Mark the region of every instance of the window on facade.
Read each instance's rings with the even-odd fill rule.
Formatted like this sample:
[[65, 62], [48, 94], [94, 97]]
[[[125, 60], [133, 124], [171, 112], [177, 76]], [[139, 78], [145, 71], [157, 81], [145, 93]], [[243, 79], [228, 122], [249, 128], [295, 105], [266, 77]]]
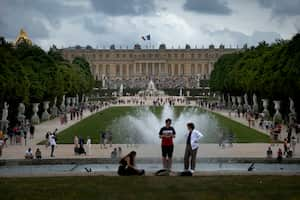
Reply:
[[184, 68], [184, 64], [181, 64], [180, 70], [180, 74], [183, 75], [184, 75], [185, 71]]
[[136, 63], [136, 73], [140, 73], [140, 64], [138, 63]]
[[110, 73], [110, 65], [108, 63], [106, 66], [106, 75], [109, 75]]
[[197, 69], [197, 74], [202, 74], [202, 64], [198, 64]]
[[174, 74], [177, 75], [178, 75], [178, 64], [175, 64]]
[[116, 65], [116, 75], [119, 76], [120, 76], [120, 65]]
[[191, 67], [191, 74], [194, 75], [195, 75], [195, 64], [192, 64]]
[[134, 71], [133, 64], [129, 64], [129, 75], [133, 75]]
[[161, 72], [164, 73], [165, 73], [165, 64], [163, 63], [161, 63]]
[[194, 58], [194, 54], [191, 54], [191, 58], [193, 59]]
[[127, 68], [126, 64], [123, 64], [122, 67], [122, 75], [125, 76], [127, 75]]
[[171, 64], [168, 64], [168, 74], [171, 75], [172, 75], [172, 68]]
[[152, 67], [152, 63], [148, 63], [148, 74], [152, 75], [153, 73]]
[[119, 54], [116, 54], [116, 58], [119, 58]]
[[142, 63], [142, 74], [146, 74], [146, 63]]
[[159, 74], [159, 63], [155, 63], [155, 74]]
[[182, 58], [184, 58], [184, 54], [182, 52], [181, 57]]

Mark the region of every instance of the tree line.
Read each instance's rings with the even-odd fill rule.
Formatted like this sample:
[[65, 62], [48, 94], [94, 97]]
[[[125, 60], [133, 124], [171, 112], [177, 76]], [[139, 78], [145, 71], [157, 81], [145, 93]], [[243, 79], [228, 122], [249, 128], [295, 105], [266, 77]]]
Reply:
[[71, 63], [63, 58], [59, 51], [54, 47], [47, 52], [35, 45], [31, 46], [24, 42], [15, 47], [3, 38], [0, 38], [0, 108], [2, 108], [5, 101], [9, 103], [9, 120], [14, 123], [17, 113], [17, 108], [19, 103], [23, 102], [26, 107], [26, 114], [29, 118], [32, 111], [31, 103], [40, 103], [47, 100], [53, 102], [54, 98], [58, 96], [58, 104], [60, 104], [63, 95], [70, 96], [81, 95], [81, 94], [90, 92], [93, 87], [94, 83], [89, 64], [84, 58], [75, 58]]
[[[215, 64], [214, 69], [211, 74], [210, 85], [211, 89], [225, 94], [229, 93], [233, 95], [244, 95], [246, 92], [248, 95], [256, 94], [260, 99], [265, 98], [272, 100], [281, 100], [281, 109], [284, 114], [288, 114], [289, 103], [288, 98], [290, 97], [294, 100], [296, 109], [299, 114], [300, 91], [300, 33], [298, 33], [290, 40], [277, 40], [271, 44], [264, 42], [259, 43], [259, 45], [238, 53], [223, 55]], [[272, 110], [273, 105], [271, 102], [270, 109]]]

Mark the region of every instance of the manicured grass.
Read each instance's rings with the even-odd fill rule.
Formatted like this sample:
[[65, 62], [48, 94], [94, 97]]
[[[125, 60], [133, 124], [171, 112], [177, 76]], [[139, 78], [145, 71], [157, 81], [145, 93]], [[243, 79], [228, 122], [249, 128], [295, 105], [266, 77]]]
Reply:
[[[89, 135], [91, 138], [93, 143], [99, 143], [100, 137], [100, 132], [110, 129], [111, 125], [115, 123], [117, 119], [123, 116], [131, 114], [135, 115], [137, 108], [135, 107], [112, 107], [91, 116], [61, 132], [58, 137], [58, 143], [65, 144], [63, 143], [69, 144], [73, 143], [73, 139], [75, 135], [82, 136], [85, 140]], [[223, 129], [234, 133], [234, 142], [243, 143], [269, 142], [269, 137], [255, 130], [231, 120], [227, 118], [217, 114], [208, 112], [208, 114], [213, 116], [213, 120], [217, 120], [221, 127], [225, 127]], [[126, 134], [121, 132], [118, 130], [113, 130], [113, 143], [122, 143], [126, 142]], [[200, 141], [203, 143], [218, 143], [218, 130], [212, 134], [208, 134]], [[154, 114], [160, 118], [162, 111], [163, 107], [150, 107], [150, 109]], [[181, 106], [175, 106], [174, 111], [175, 117], [178, 117], [185, 107]], [[206, 111], [199, 109], [199, 115]]]
[[108, 199], [112, 200], [117, 199], [135, 199], [139, 200], [146, 199], [174, 199], [190, 199], [217, 200], [221, 199], [228, 200], [261, 200], [259, 199], [281, 200], [300, 199], [300, 178], [296, 176], [215, 176], [193, 177], [117, 177], [95, 176], [81, 176], [79, 177], [21, 178], [0, 178], [0, 189], [1, 199], [12, 199], [35, 200], [39, 199], [72, 200], [82, 199], [86, 200], [101, 199], [101, 200]]
[[217, 119], [222, 126], [227, 127], [235, 134], [234, 137], [235, 137], [234, 142], [241, 143], [261, 143], [265, 142], [266, 143], [270, 142], [270, 138], [268, 135], [264, 134], [261, 133], [254, 129], [252, 129], [242, 124], [236, 122], [219, 114], [215, 113], [212, 113]]
[[73, 143], [73, 139], [75, 135], [84, 137], [86, 139], [87, 136], [90, 136], [93, 143], [99, 143], [100, 135], [100, 131], [105, 131], [110, 125], [113, 121], [113, 120], [117, 118], [133, 112], [133, 107], [113, 107], [111, 108], [106, 109], [103, 111], [95, 114], [87, 118], [65, 130], [60, 133], [58, 137], [58, 143]]

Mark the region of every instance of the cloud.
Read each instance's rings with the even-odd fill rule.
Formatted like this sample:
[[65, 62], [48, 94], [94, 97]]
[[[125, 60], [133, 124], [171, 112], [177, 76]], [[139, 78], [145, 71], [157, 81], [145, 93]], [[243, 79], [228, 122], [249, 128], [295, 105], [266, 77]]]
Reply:
[[186, 0], [186, 1], [183, 6], [184, 10], [190, 11], [198, 13], [208, 14], [215, 15], [229, 15], [233, 12], [232, 11], [228, 6], [227, 3], [221, 0]]
[[264, 41], [268, 42], [266, 43], [271, 43], [275, 42], [276, 39], [280, 39], [282, 38], [280, 34], [275, 32], [271, 32], [255, 31], [250, 35], [248, 35], [238, 31], [234, 31], [226, 28], [222, 30], [218, 30], [210, 31], [205, 29], [201, 30], [207, 35], [208, 35], [215, 45], [216, 44], [229, 44], [233, 45], [232, 47], [237, 45], [242, 48], [242, 45], [247, 44], [251, 46], [256, 46], [259, 42]]
[[92, 6], [96, 11], [112, 16], [124, 16], [122, 15], [132, 16], [145, 15], [151, 13], [155, 11], [155, 5], [153, 0], [91, 0]]
[[8, 38], [15, 38], [19, 32], [20, 28], [24, 28], [28, 33], [30, 37], [35, 39], [46, 38], [49, 36], [49, 27], [59, 28], [61, 24], [62, 19], [66, 17], [74, 16], [88, 12], [84, 8], [84, 7], [76, 5], [66, 4], [62, 1], [56, 0], [46, 1], [38, 0], [40, 1], [32, 0], [0, 0], [0, 34]]
[[288, 1], [280, 0], [258, 0], [259, 5], [264, 8], [270, 9], [272, 10], [272, 14], [274, 17], [287, 16], [295, 16], [300, 15], [300, 0], [286, 0]]

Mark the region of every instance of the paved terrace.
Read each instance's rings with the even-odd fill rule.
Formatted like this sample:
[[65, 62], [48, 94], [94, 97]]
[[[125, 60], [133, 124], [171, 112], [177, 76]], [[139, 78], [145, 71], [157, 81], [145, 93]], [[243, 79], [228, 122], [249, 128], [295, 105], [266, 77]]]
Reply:
[[[45, 139], [45, 135], [47, 131], [54, 131], [57, 127], [59, 132], [79, 122], [81, 120], [75, 120], [71, 121], [69, 120], [67, 124], [61, 125], [59, 118], [55, 118], [55, 119], [44, 122], [36, 126], [34, 139], [28, 140], [27, 145], [9, 145], [3, 149], [3, 154], [0, 159], [23, 159], [26, 150], [31, 147], [34, 153], [37, 147], [41, 149], [43, 158], [51, 159], [60, 158], [109, 158], [112, 150], [116, 147], [122, 147], [123, 155], [133, 150], [137, 151], [137, 157], [148, 158], [159, 158], [161, 154], [159, 139], [157, 144], [137, 144], [129, 146], [125, 144], [113, 144], [113, 146], [101, 149], [99, 144], [92, 144], [91, 155], [74, 155], [73, 149], [75, 145], [69, 144], [58, 144], [55, 150], [55, 158], [50, 158], [50, 147], [46, 148], [45, 145], [38, 145], [36, 144]], [[220, 148], [218, 144], [201, 144], [197, 156], [199, 158], [229, 158], [233, 157], [240, 158], [266, 158], [266, 151], [270, 144], [266, 143], [248, 143], [244, 144], [238, 143], [240, 144], [233, 144], [233, 147]], [[185, 144], [175, 144], [174, 158], [182, 158], [184, 154]], [[248, 126], [248, 123], [245, 118], [239, 118], [232, 115], [231, 119], [237, 122]], [[104, 109], [115, 106], [139, 106], [136, 104], [132, 104], [111, 105], [101, 108], [98, 112], [100, 112]], [[279, 147], [283, 149], [283, 144], [276, 144], [272, 148], [274, 157]], [[226, 117], [229, 117], [228, 113], [225, 109], [221, 111], [217, 110], [212, 111], [218, 113]], [[300, 158], [300, 147], [299, 143], [296, 147], [296, 152], [294, 157]], [[90, 111], [84, 111], [83, 115], [83, 119], [91, 115], [97, 112], [91, 113]], [[255, 129], [265, 134], [269, 134], [265, 130], [258, 128], [256, 123]], [[152, 99], [148, 98], [145, 102], [145, 105], [152, 105]], [[188, 105], [195, 105], [195, 102], [192, 102]], [[285, 127], [282, 134], [286, 134]], [[130, 96], [122, 99], [132, 98]], [[185, 104], [175, 104], [178, 105], [187, 105]], [[281, 137], [286, 137], [285, 135]]]

